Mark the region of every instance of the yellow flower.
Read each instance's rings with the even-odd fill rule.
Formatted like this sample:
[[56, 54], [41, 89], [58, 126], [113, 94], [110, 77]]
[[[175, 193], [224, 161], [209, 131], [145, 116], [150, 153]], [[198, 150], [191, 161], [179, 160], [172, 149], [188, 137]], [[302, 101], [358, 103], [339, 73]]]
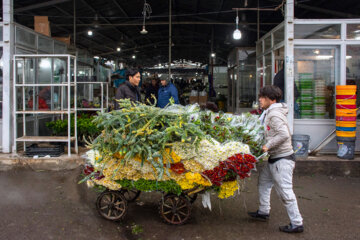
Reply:
[[184, 164], [185, 169], [190, 171], [193, 172], [201, 172], [205, 171], [204, 165], [203, 167], [201, 164], [194, 160], [186, 160], [181, 162]]
[[[172, 150], [170, 154], [170, 148], [166, 148], [165, 151], [166, 153], [163, 154], [164, 165], [165, 164], [169, 162], [170, 163], [177, 163], [181, 161], [181, 158], [173, 151]], [[169, 159], [168, 155], [170, 155], [172, 159], [173, 160]]]
[[236, 189], [237, 191], [239, 187], [237, 182], [236, 180], [234, 181], [224, 182], [220, 187], [220, 191], [218, 195], [218, 197], [222, 199], [227, 198], [233, 196], [234, 196]]

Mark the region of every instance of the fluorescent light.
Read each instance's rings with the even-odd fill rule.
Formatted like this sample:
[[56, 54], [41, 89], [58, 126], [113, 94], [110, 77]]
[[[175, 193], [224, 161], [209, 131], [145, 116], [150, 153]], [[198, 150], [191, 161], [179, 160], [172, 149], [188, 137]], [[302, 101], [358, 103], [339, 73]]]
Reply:
[[50, 68], [51, 66], [50, 61], [47, 59], [42, 59], [40, 62], [39, 66], [41, 67], [39, 68]]
[[99, 59], [99, 56], [95, 56], [92, 58], [96, 59]]
[[119, 52], [121, 51], [121, 48], [119, 47], [118, 46], [116, 50]]
[[233, 34], [233, 38], [236, 40], [238, 40], [242, 38], [242, 35], [240, 30], [239, 29], [235, 29], [237, 30], [234, 30]]
[[315, 57], [317, 58], [315, 59], [320, 60], [328, 60], [334, 57], [331, 55], [319, 55]]
[[315, 50], [314, 51], [315, 54], [319, 54], [321, 52], [317, 49]]
[[346, 56], [346, 59], [351, 59], [353, 57], [351, 56]]
[[87, 36], [92, 36], [93, 35], [93, 31], [92, 30], [88, 30], [87, 34], [89, 35]]

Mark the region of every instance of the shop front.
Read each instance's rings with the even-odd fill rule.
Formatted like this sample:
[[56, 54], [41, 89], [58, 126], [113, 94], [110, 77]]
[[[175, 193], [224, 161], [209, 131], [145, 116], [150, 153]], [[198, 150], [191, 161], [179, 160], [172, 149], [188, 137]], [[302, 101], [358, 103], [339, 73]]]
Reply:
[[[289, 121], [293, 128], [293, 133], [311, 135], [310, 149], [314, 149], [318, 145], [335, 129], [335, 98], [337, 85], [356, 85], [360, 88], [360, 19], [343, 19], [330, 20], [322, 19], [318, 20], [310, 19], [304, 20], [296, 18], [293, 22], [294, 38], [290, 39], [288, 34], [284, 34], [285, 22], [279, 25], [257, 42], [257, 88], [274, 83], [274, 77], [283, 68], [284, 63], [291, 66], [284, 71], [284, 94], [287, 100], [293, 99], [293, 103], [289, 113]], [[332, 152], [337, 150], [336, 140], [334, 139], [322, 149], [326, 152]], [[288, 55], [284, 54], [286, 48], [293, 49], [292, 54]], [[360, 144], [357, 144], [356, 150], [360, 150]], [[293, 80], [292, 84], [288, 83]]]

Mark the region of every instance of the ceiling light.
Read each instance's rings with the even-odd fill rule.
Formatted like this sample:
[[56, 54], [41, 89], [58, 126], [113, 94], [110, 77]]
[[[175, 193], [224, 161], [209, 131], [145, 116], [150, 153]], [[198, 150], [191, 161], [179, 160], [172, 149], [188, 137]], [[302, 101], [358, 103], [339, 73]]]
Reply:
[[99, 56], [95, 56], [92, 58], [96, 59], [99, 59]]
[[317, 58], [315, 59], [320, 60], [328, 60], [334, 57], [331, 55], [319, 55], [315, 57]]
[[121, 48], [119, 47], [118, 46], [116, 50], [119, 52], [121, 51]]
[[211, 53], [211, 57], [215, 58], [214, 57], [217, 55], [215, 53]]
[[135, 59], [137, 57], [134, 55], [132, 55], [132, 59]]
[[236, 28], [233, 33], [233, 37], [236, 41], [237, 40], [241, 39], [242, 35], [240, 30], [239, 29], [238, 23], [239, 23], [238, 11], [236, 11]]
[[144, 35], [148, 33], [149, 32], [145, 29], [145, 25], [143, 25], [143, 27], [141, 31], [139, 32]]
[[92, 30], [88, 30], [87, 34], [89, 35], [87, 36], [92, 36], [93, 35], [93, 31]]
[[317, 49], [315, 50], [314, 51], [315, 54], [319, 54], [321, 52]]
[[146, 0], [144, 0], [144, 5], [142, 14], [143, 16], [143, 23], [142, 30], [139, 32], [144, 35], [148, 33], [148, 32], [145, 27], [145, 20], [150, 18], [150, 16], [152, 12], [151, 6], [147, 3], [146, 4]]
[[346, 59], [351, 59], [353, 57], [351, 56], [346, 56]]

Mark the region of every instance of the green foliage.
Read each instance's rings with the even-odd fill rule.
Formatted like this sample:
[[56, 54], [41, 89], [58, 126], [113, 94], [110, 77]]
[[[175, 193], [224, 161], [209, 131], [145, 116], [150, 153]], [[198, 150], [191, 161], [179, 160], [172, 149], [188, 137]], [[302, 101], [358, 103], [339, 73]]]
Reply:
[[140, 179], [136, 181], [124, 179], [122, 180], [116, 180], [116, 182], [120, 184], [122, 188], [131, 189], [136, 189], [140, 191], [148, 192], [153, 191], [161, 191], [167, 193], [171, 193], [175, 194], [180, 195], [182, 191], [180, 186], [173, 180], [162, 181], [150, 180]]
[[188, 121], [188, 115], [191, 113], [181, 113], [174, 111], [170, 111], [167, 109], [160, 109], [153, 106], [142, 104], [133, 104], [129, 99], [119, 100], [120, 110], [107, 113], [100, 113], [94, 120], [98, 128], [104, 128], [102, 132], [92, 143], [89, 147], [98, 150], [102, 156], [111, 156], [117, 152], [124, 156], [123, 162], [126, 162], [138, 155], [144, 160], [148, 160], [154, 167], [157, 171], [157, 175], [160, 180], [164, 172], [164, 167], [163, 154], [166, 148], [170, 148], [173, 143], [179, 141], [198, 145], [199, 142], [206, 137], [203, 131], [193, 123]]
[[[77, 133], [79, 137], [79, 139], [83, 139], [83, 137], [88, 138], [94, 138], [100, 134], [101, 133], [101, 129], [97, 127], [95, 123], [93, 121], [95, 117], [94, 116], [90, 116], [86, 114], [82, 114], [77, 117]], [[67, 118], [63, 120], [59, 119], [55, 121], [47, 122], [46, 125], [52, 131], [53, 135], [60, 136], [65, 136], [67, 135], [68, 127], [68, 120]], [[74, 117], [72, 114], [71, 119], [71, 134], [74, 134]]]

